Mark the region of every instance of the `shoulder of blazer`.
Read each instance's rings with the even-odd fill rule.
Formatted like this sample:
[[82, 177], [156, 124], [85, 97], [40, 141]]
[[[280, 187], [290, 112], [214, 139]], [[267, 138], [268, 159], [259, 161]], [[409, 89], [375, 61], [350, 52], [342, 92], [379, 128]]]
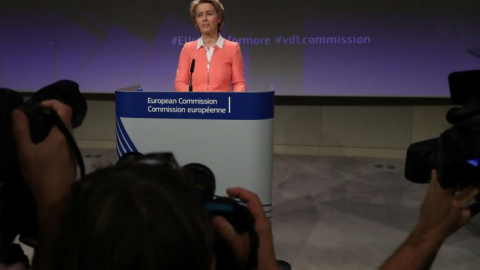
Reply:
[[197, 50], [197, 48], [198, 40], [194, 40], [196, 41], [192, 41], [185, 43], [184, 48], [185, 50], [192, 51], [192, 52]]
[[236, 42], [230, 41], [226, 39], [224, 39], [224, 48], [234, 48], [239, 47], [239, 44]]

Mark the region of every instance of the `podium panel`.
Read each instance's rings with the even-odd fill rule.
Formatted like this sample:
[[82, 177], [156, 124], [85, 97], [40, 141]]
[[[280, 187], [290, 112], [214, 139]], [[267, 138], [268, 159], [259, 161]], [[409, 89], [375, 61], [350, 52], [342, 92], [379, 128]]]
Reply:
[[116, 91], [115, 95], [117, 130], [117, 156], [119, 157], [127, 152], [136, 151], [143, 153], [160, 152], [172, 152], [181, 166], [191, 163], [201, 163], [210, 168], [216, 176], [216, 195], [224, 196], [227, 187], [241, 187], [251, 190], [259, 195], [267, 214], [271, 213], [272, 195], [273, 145], [273, 126], [274, 92], [231, 93], [167, 92], [144, 92]]

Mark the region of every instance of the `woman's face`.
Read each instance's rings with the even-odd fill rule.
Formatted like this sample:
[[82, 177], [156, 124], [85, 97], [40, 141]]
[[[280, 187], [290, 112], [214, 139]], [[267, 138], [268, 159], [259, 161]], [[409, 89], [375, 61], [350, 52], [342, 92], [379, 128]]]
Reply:
[[220, 23], [220, 19], [213, 5], [209, 3], [202, 3], [197, 6], [196, 11], [196, 16], [195, 21], [197, 26], [199, 30], [202, 34], [216, 34], [218, 31], [218, 24]]

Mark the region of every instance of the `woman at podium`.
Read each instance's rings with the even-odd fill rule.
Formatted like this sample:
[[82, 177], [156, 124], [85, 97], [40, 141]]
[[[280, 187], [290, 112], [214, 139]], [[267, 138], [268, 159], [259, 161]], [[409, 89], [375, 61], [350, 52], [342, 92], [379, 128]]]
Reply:
[[225, 19], [225, 11], [219, 0], [196, 0], [191, 3], [190, 10], [190, 14], [196, 28], [201, 33], [201, 37], [197, 40], [185, 44], [180, 54], [174, 87], [176, 91], [185, 91], [238, 92], [243, 92], [247, 91], [244, 74], [244, 67], [242, 55], [239, 44], [225, 39], [219, 33]]

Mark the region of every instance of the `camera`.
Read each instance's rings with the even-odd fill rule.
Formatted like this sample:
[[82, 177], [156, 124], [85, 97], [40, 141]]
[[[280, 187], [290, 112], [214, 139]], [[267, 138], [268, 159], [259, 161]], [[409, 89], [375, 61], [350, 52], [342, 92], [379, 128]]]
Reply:
[[445, 131], [438, 137], [414, 143], [409, 146], [407, 150], [405, 170], [405, 176], [407, 180], [417, 183], [427, 183], [430, 179], [430, 173], [432, 169], [436, 169], [438, 173], [438, 179], [441, 187], [445, 189], [452, 188], [464, 188], [470, 186], [480, 186], [480, 70], [452, 72], [448, 77], [450, 92], [450, 97], [453, 104], [461, 106], [452, 108], [447, 112], [446, 119], [453, 126]]
[[177, 169], [182, 172], [185, 186], [191, 190], [196, 199], [207, 211], [211, 216], [215, 216], [219, 215], [228, 220], [239, 234], [246, 232], [254, 228], [254, 220], [247, 208], [234, 199], [227, 197], [215, 196], [216, 182], [215, 175], [206, 165], [199, 163], [190, 163], [180, 167], [177, 162], [173, 154], [169, 152], [143, 154], [138, 152], [128, 152], [119, 158], [118, 163], [147, 160], [156, 164], [167, 165], [173, 169]]
[[[44, 87], [34, 93], [25, 103], [22, 94], [10, 89], [0, 88], [0, 126], [1, 124], [0, 149], [2, 154], [0, 158], [0, 233], [3, 238], [3, 247], [10, 244], [16, 236], [20, 234], [20, 241], [30, 246], [35, 246], [37, 231], [37, 223], [35, 205], [32, 195], [22, 179], [17, 157], [17, 153], [12, 131], [11, 112], [15, 109], [19, 109], [25, 113], [28, 119], [30, 127], [30, 135], [33, 143], [37, 144], [45, 138], [54, 125], [63, 125], [56, 112], [40, 105], [41, 101], [56, 99], [72, 107], [72, 126], [75, 128], [81, 125], [87, 111], [86, 101], [79, 90], [79, 85], [75, 82], [68, 80], [61, 80]], [[72, 138], [73, 147], [78, 150]]]
[[[255, 228], [255, 220], [247, 208], [236, 200], [229, 197], [215, 196], [216, 182], [215, 175], [206, 165], [199, 163], [190, 163], [180, 167], [177, 162], [173, 154], [169, 152], [144, 154], [137, 152], [128, 152], [119, 158], [117, 164], [127, 162], [138, 162], [156, 165], [165, 165], [176, 170], [180, 170], [183, 176], [180, 184], [184, 185], [204, 208], [211, 217], [218, 216], [224, 217], [233, 227], [238, 234], [248, 233], [250, 239], [249, 258], [247, 264], [249, 266], [256, 266], [257, 262], [258, 238]], [[235, 260], [233, 255], [225, 242], [218, 238], [215, 243], [216, 263], [216, 269], [236, 269], [240, 267], [231, 264]]]

